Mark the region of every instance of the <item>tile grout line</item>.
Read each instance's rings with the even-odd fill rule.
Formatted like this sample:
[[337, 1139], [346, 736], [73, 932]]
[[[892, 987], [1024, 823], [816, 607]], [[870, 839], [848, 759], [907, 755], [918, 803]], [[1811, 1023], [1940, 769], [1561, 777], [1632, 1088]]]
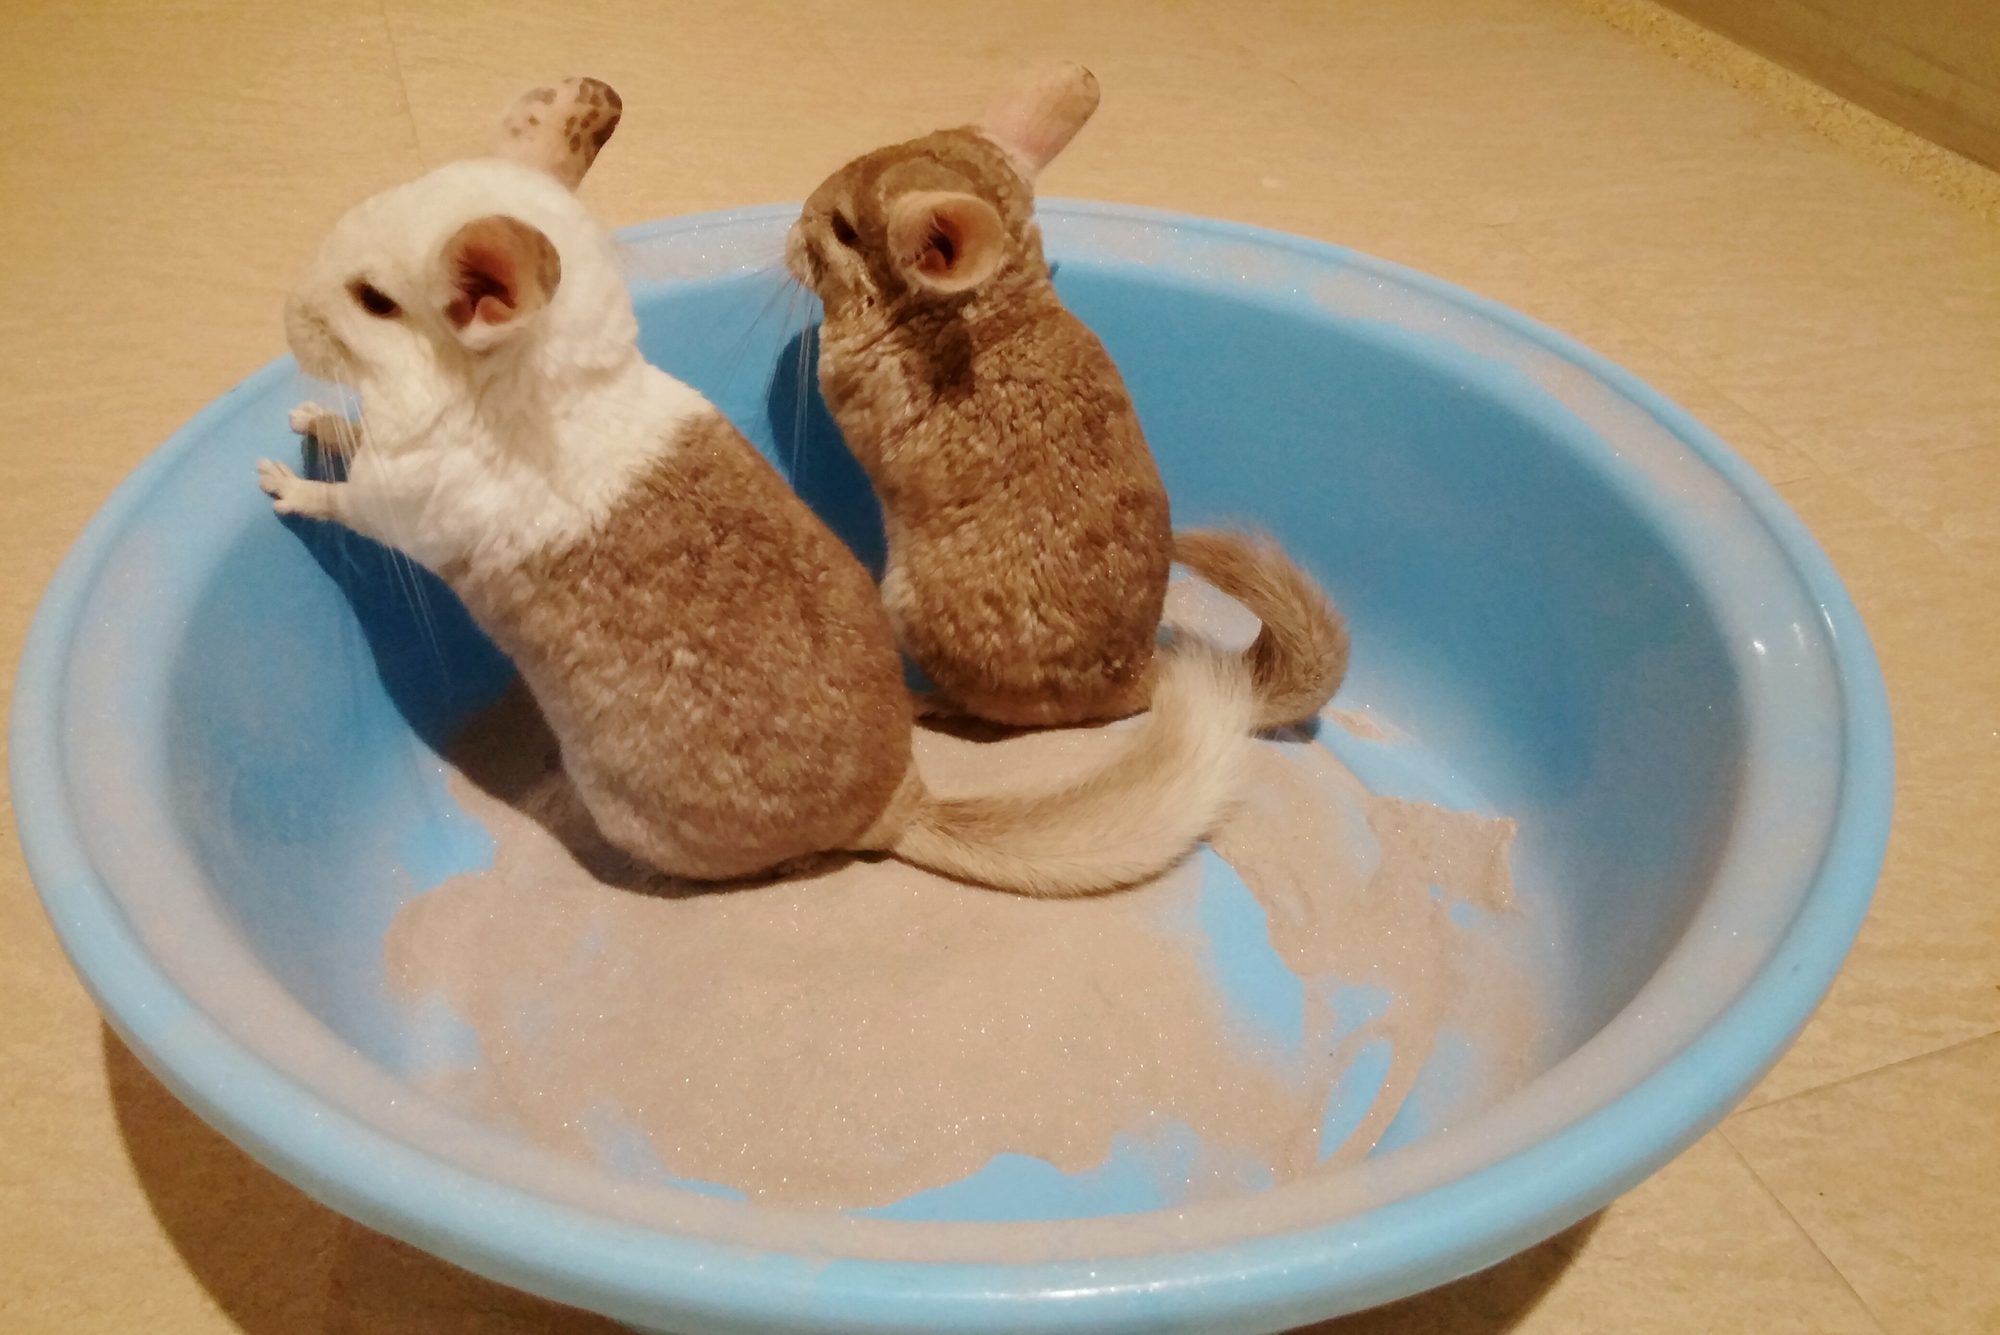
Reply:
[[[1667, 341], [1594, 292], [1567, 280], [1532, 247], [1513, 233], [1511, 223], [1488, 224], [1492, 236], [1537, 267], [1575, 299], [1619, 323], [1659, 351], [1681, 374], [1730, 406], [1785, 447], [1807, 470], [1801, 477], [1779, 480], [1764, 479], [1774, 489], [1791, 483], [1830, 476], [1830, 471], [1814, 452], [1743, 403], [1737, 394], [1722, 388]], [[1708, 428], [1728, 445], [1728, 439], [1712, 426]], [[1685, 410], [1692, 413], [1671, 396], [1665, 396]]]
[[[1883, 464], [1858, 466], [1842, 470], [1833, 470], [1822, 463], [1815, 457], [1810, 457], [1816, 471], [1808, 477], [1791, 480], [1774, 486], [1789, 505], [1790, 501], [1782, 496], [1784, 487], [1814, 481], [1842, 486], [1854, 492], [1869, 506], [1879, 513], [1882, 521], [1929, 548], [1932, 554], [1950, 563], [1966, 563], [1971, 559], [1954, 550], [1934, 535], [1926, 532], [1886, 505], [1872, 491], [1861, 485], [1857, 474], [1870, 469], [1894, 466]], [[1843, 586], [1848, 582], [1843, 574], [1841, 578]], [[1957, 451], [1940, 451], [1940, 455]], [[1815, 541], [1821, 541], [1816, 530]]]
[[[1782, 446], [1801, 471], [1795, 476], [1772, 477], [1738, 451], [1738, 456], [1774, 490], [1796, 483], [1821, 481], [1839, 474], [1813, 447], [1773, 425], [1763, 414], [1747, 406], [1739, 395], [1722, 387], [1670, 342], [1594, 290], [1572, 282], [1513, 232], [1512, 220], [1482, 224], [1485, 234], [1528, 262], [1575, 301], [1624, 328], [1658, 351], [1680, 374], [1732, 408]], [[1322, 97], [1264, 59], [1224, 29], [1208, 28], [1219, 44], [1246, 56], [1254, 67], [1289, 84], [1310, 103], [1325, 105]], [[1615, 29], [1623, 30], [1606, 9], [1620, 5], [1652, 7], [1651, 0], [1570, 0], [1580, 11]], [[1885, 509], [1884, 513], [1944, 554], [1951, 555], [1936, 541]], [[1694, 413], [1703, 424], [1735, 452], [1738, 447], [1722, 432]], [[1685, 59], [1655, 45], [1655, 49], [1673, 60]], [[1739, 48], [1749, 59], [1762, 59], [1745, 48]], [[1672, 395], [1664, 396], [1692, 414]], [[1579, 336], [1550, 324], [1571, 337]]]
[[424, 150], [421, 133], [415, 119], [411, 92], [405, 71], [401, 52], [396, 37], [394, 24], [389, 13], [389, 0], [377, 0], [377, 10], [381, 20], [382, 29], [403, 103], [404, 117], [410, 132], [410, 142], [420, 165], [426, 167], [430, 165]]
[[817, 38], [822, 58], [844, 74], [849, 85], [865, 88], [867, 81], [856, 70], [846, 45], [836, 39], [836, 35], [823, 26], [811, 6], [800, 5], [793, 12], [794, 20], [809, 29]]
[[[1693, 383], [1727, 404], [1783, 445], [1806, 471], [1795, 477], [1763, 479], [1775, 489], [1811, 481], [1836, 481], [1854, 487], [1859, 474], [1890, 465], [1880, 463], [1838, 465], [1828, 460], [1811, 444], [1774, 425], [1762, 413], [1749, 407], [1738, 394], [1722, 386], [1666, 339], [1595, 292], [1563, 279], [1533, 247], [1512, 233], [1512, 224], [1488, 224], [1491, 235], [1545, 272], [1572, 297], [1619, 324], [1647, 342]], [[1952, 553], [1933, 538], [1888, 509], [1870, 493], [1862, 493], [1886, 517], [1949, 557]], [[1924, 460], [1944, 458], [1984, 447], [1992, 442], [1977, 440], [1926, 454]], [[1710, 425], [1710, 430], [1736, 449], [1720, 431]], [[1687, 411], [1693, 412], [1669, 395], [1665, 396]]]
[[[1923, 453], [1921, 457], [1926, 460], [1945, 458], [1989, 447], [1994, 443], [1991, 439], [1975, 439], [1962, 444], [1948, 446]], [[1853, 465], [1839, 469], [1829, 469], [1830, 474], [1843, 477], [1860, 472], [1892, 465], [1873, 463]]]
[[[1840, 469], [1826, 468], [1824, 478], [1857, 490], [1891, 522], [1930, 546], [1948, 561], [1978, 565], [1976, 558], [1958, 550], [1941, 537], [1920, 527], [1900, 512], [1889, 507], [1864, 482], [1863, 475], [1903, 467], [1899, 462], [1876, 462], [1848, 466]], [[1921, 463], [1952, 459], [1992, 446], [1992, 440], [1977, 440], [1963, 445], [1952, 446], [1921, 455]]]
[[1936, 1048], [1894, 1059], [1863, 1071], [1850, 1073], [1819, 1084], [1793, 1091], [1750, 1107], [1740, 1107], [1724, 1118], [1723, 1126], [1739, 1118], [1748, 1118], [1767, 1110], [1806, 1096], [1823, 1093], [1918, 1062], [1946, 1055], [1967, 1047], [2000, 1037], [2000, 1027], [1984, 1033], [1954, 1040]]
[[1797, 1233], [1822, 1260], [1826, 1267], [1852, 1297], [1876, 1330], [1888, 1335], [1888, 1329], [1873, 1307], [1854, 1285], [1851, 1280], [1826, 1252], [1812, 1232], [1801, 1222], [1781, 1196], [1771, 1187], [1748, 1156], [1729, 1135], [1726, 1121], [1718, 1130], [1725, 1146]]

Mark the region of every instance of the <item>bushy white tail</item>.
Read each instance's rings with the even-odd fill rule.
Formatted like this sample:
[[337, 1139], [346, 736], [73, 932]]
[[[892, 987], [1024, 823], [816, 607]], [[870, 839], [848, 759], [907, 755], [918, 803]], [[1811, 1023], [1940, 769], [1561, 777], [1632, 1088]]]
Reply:
[[1239, 798], [1245, 783], [1256, 711], [1252, 678], [1242, 658], [1185, 638], [1163, 652], [1149, 713], [1131, 730], [1126, 748], [1094, 774], [1044, 790], [959, 799], [925, 796], [889, 851], [911, 863], [956, 878], [1039, 898], [1080, 896], [1123, 888], [1167, 870], [1213, 830]]
[[1244, 655], [1256, 696], [1255, 727], [1260, 730], [1301, 722], [1316, 715], [1330, 700], [1346, 675], [1350, 642], [1343, 619], [1317, 584], [1270, 538], [1221, 530], [1185, 530], [1174, 534], [1174, 558], [1253, 613], [1264, 624]]

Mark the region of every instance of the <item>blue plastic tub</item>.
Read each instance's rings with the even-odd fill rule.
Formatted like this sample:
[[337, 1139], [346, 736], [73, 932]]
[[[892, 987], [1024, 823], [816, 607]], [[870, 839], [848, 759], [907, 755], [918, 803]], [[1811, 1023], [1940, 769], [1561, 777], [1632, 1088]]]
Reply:
[[[1335, 248], [1246, 228], [1120, 208], [1047, 203], [1042, 214], [1060, 288], [1124, 368], [1184, 522], [1249, 518], [1269, 527], [1331, 587], [1352, 620], [1356, 658], [1344, 699], [1396, 721], [1397, 745], [1328, 739], [1371, 783], [1518, 818], [1515, 870], [1538, 923], [1547, 1018], [1540, 1073], [1509, 1097], [1438, 1126], [1413, 1113], [1367, 1163], [1342, 1175], [1209, 1204], [1101, 1200], [1056, 1174], [1005, 1173], [911, 1218], [779, 1212], [583, 1167], [428, 1101], [407, 1078], [433, 1033], [383, 990], [382, 934], [400, 903], [487, 855], [484, 837], [444, 796], [435, 747], [506, 680], [506, 668], [437, 585], [275, 519], [253, 483], [253, 460], [289, 449], [290, 364], [269, 367], [210, 406], [121, 486], [64, 563], [35, 622], [12, 706], [12, 781], [23, 846], [63, 945], [112, 1024], [178, 1096], [271, 1168], [349, 1215], [491, 1277], [649, 1327], [683, 1331], [1266, 1331], [1380, 1303], [1469, 1273], [1556, 1232], [1637, 1183], [1717, 1122], [1784, 1050], [1826, 990], [1862, 919], [1884, 851], [1891, 792], [1890, 731], [1878, 669], [1854, 609], [1815, 543], [1754, 473], [1687, 415], [1608, 362], [1515, 314], [1428, 278]], [[808, 385], [771, 268], [791, 209], [767, 208], [645, 226], [627, 234], [648, 355], [713, 396], [864, 556], [880, 557], [873, 502]]]

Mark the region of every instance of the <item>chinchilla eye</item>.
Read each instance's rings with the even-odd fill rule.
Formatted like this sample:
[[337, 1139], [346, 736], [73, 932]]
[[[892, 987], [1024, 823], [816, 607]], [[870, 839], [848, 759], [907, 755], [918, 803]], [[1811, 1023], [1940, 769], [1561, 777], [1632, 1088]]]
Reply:
[[392, 318], [400, 314], [400, 308], [394, 300], [367, 282], [358, 279], [349, 284], [349, 293], [358, 304], [371, 315], [380, 318]]

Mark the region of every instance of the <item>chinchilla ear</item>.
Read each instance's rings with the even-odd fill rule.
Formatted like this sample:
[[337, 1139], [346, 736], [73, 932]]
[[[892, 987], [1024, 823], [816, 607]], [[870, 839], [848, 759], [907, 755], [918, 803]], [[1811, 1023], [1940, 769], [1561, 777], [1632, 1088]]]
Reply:
[[1005, 258], [1009, 241], [1003, 221], [992, 205], [973, 195], [955, 192], [914, 191], [895, 198], [886, 212], [890, 258], [909, 284], [941, 294], [954, 294], [976, 288], [997, 272]]
[[437, 262], [442, 282], [444, 316], [463, 344], [477, 352], [495, 348], [525, 327], [552, 300], [561, 278], [561, 262], [555, 247], [546, 235], [528, 223], [506, 215], [492, 215], [464, 224], [445, 244]]
[[979, 125], [980, 131], [1004, 150], [1025, 179], [1032, 181], [1056, 158], [1087, 122], [1100, 102], [1097, 79], [1088, 69], [1071, 61], [1040, 66], [1019, 76], [993, 99]]
[[551, 86], [536, 87], [520, 95], [502, 119], [497, 154], [550, 173], [570, 189], [577, 187], [616, 128], [622, 115], [622, 100], [608, 84], [590, 77], [571, 77]]

